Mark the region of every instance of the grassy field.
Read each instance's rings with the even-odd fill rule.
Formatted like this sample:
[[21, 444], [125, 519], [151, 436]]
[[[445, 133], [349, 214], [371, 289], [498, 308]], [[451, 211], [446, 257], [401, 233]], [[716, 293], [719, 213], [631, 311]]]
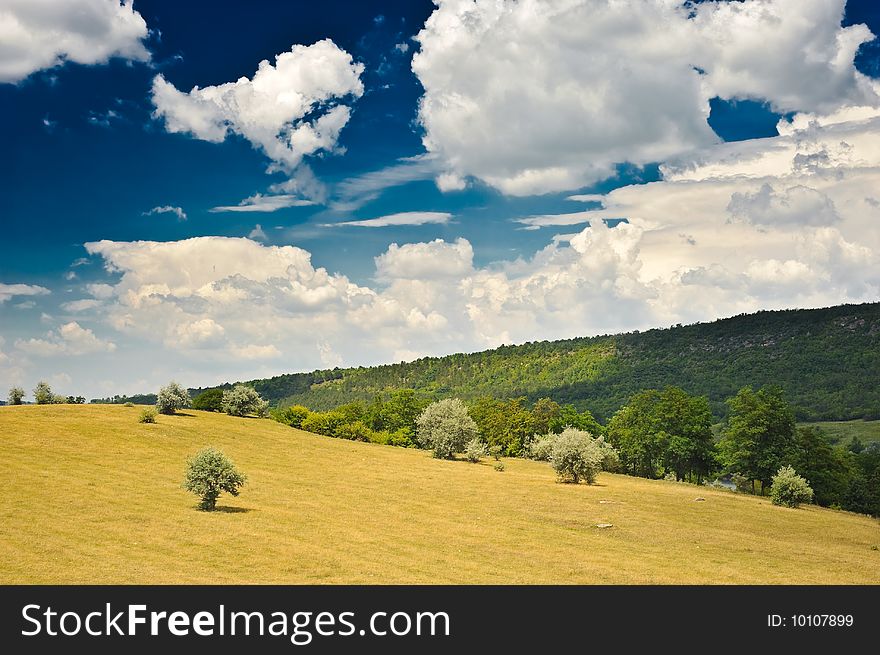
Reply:
[[837, 443], [847, 445], [851, 442], [852, 438], [857, 436], [865, 445], [871, 442], [880, 441], [880, 420], [866, 421], [860, 420], [842, 421], [834, 421], [803, 423], [799, 425], [820, 427], [833, 439], [837, 440]]
[[[192, 411], [147, 425], [137, 423], [139, 409], [120, 406], [25, 406], [0, 408], [0, 456], [4, 469], [4, 501], [0, 507], [0, 583], [867, 583], [880, 584], [880, 522], [867, 517], [814, 507], [792, 510], [772, 506], [768, 500], [682, 484], [602, 474], [595, 486], [557, 484], [548, 464], [508, 459], [503, 473], [489, 465], [433, 460], [427, 452], [336, 440], [297, 431], [268, 420], [242, 419]], [[195, 498], [180, 488], [185, 458], [207, 444], [221, 448], [250, 476], [240, 498], [221, 497], [217, 513], [197, 512]]]

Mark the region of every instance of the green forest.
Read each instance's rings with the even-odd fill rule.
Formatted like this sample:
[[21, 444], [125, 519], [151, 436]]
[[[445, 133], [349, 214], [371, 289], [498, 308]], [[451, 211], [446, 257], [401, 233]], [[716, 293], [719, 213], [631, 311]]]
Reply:
[[[639, 391], [675, 386], [708, 399], [711, 412], [718, 420], [726, 417], [729, 409], [725, 401], [745, 386], [777, 385], [784, 391], [798, 421], [880, 419], [880, 302], [810, 310], [763, 311], [705, 323], [623, 334], [509, 345], [477, 353], [422, 358], [408, 363], [296, 373], [245, 382], [275, 406], [303, 405], [315, 410], [327, 410], [356, 400], [368, 402], [378, 394], [406, 388], [429, 400], [455, 396], [469, 401], [486, 396], [498, 399], [524, 398], [531, 403], [543, 397], [590, 412], [605, 423]], [[192, 389], [194, 395], [207, 389]]]

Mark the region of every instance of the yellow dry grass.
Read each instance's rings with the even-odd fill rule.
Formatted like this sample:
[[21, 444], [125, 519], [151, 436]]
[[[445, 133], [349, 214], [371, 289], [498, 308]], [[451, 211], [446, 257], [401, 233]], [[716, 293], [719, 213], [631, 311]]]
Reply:
[[[0, 457], [3, 464], [3, 501], [0, 505], [0, 583], [796, 583], [880, 583], [880, 522], [867, 517], [814, 507], [793, 510], [771, 506], [770, 500], [681, 484], [602, 474], [595, 486], [557, 484], [548, 464], [506, 459], [507, 471], [497, 473], [489, 462], [479, 465], [433, 460], [427, 452], [336, 440], [294, 430], [273, 422], [189, 411], [183, 416], [160, 416], [156, 425], [138, 424], [139, 409], [119, 406], [24, 406], [0, 408]], [[194, 497], [180, 488], [185, 458], [207, 444], [223, 449], [250, 478], [240, 497], [221, 496], [217, 513], [197, 512]]]

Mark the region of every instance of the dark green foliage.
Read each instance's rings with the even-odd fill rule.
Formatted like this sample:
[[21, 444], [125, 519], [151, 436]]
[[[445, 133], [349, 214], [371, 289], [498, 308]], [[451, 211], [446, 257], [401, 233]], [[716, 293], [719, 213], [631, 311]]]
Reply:
[[108, 398], [92, 399], [89, 403], [96, 404], [122, 404], [131, 403], [137, 405], [155, 405], [157, 401], [157, 394], [136, 394], [131, 396], [117, 395]]
[[504, 346], [485, 352], [424, 358], [412, 362], [367, 368], [361, 367], [279, 377], [250, 383], [266, 398], [281, 405], [300, 404], [323, 411], [353, 400], [371, 401], [375, 395], [405, 387], [430, 400], [455, 396], [471, 401], [486, 396], [501, 399], [525, 397], [528, 403], [547, 397], [561, 405], [573, 404], [580, 410], [588, 408], [603, 421], [608, 419], [635, 394], [645, 389], [675, 385], [690, 393], [708, 396], [712, 413], [721, 418], [729, 411], [724, 401], [746, 385], [760, 386], [775, 384], [783, 388], [799, 420], [845, 420], [880, 413], [880, 386], [862, 383], [880, 375], [880, 302], [823, 309], [760, 312], [702, 324], [618, 335]]
[[303, 420], [311, 413], [309, 409], [300, 405], [295, 405], [288, 407], [275, 409], [270, 412], [270, 417], [279, 422], [294, 428], [301, 428]]
[[185, 489], [199, 496], [200, 500], [199, 508], [205, 511], [211, 511], [215, 508], [217, 499], [223, 491], [238, 497], [240, 488], [246, 483], [246, 476], [238, 471], [232, 462], [221, 452], [212, 448], [208, 447], [198, 453], [187, 462], [186, 476], [183, 485]]
[[525, 398], [520, 398], [503, 401], [485, 397], [477, 400], [470, 405], [469, 412], [477, 426], [482, 440], [491, 446], [499, 446], [504, 454], [515, 456], [521, 455], [535, 433], [533, 415], [525, 405]]
[[795, 420], [793, 412], [779, 387], [772, 386], [763, 388], [756, 392], [750, 387], [745, 387], [729, 400], [730, 414], [720, 445], [722, 459], [728, 471], [740, 473], [751, 480], [760, 482], [762, 496], [766, 487], [795, 446]]
[[711, 428], [712, 417], [707, 398], [691, 396], [677, 387], [668, 387], [662, 391], [648, 390], [635, 395], [627, 406], [617, 412], [607, 426], [608, 439], [618, 452], [623, 470], [633, 475], [655, 478], [671, 472], [679, 479], [699, 482], [715, 468], [714, 442]]
[[795, 433], [794, 443], [790, 452], [785, 459], [795, 470], [809, 481], [814, 493], [814, 501], [821, 506], [841, 505], [852, 475], [851, 456], [841, 448], [834, 448], [826, 434], [820, 429], [813, 427], [798, 427]]
[[222, 411], [223, 390], [218, 389], [212, 389], [196, 395], [192, 402], [192, 408], [196, 410], [219, 412]]

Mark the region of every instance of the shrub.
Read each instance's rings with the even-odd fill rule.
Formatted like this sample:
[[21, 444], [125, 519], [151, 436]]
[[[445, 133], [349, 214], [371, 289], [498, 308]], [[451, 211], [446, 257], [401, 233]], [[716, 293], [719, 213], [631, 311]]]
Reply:
[[8, 405], [22, 405], [22, 400], [25, 394], [24, 390], [20, 387], [12, 387], [8, 393]]
[[156, 423], [156, 419], [157, 413], [155, 409], [151, 407], [147, 407], [142, 410], [140, 414], [138, 419], [140, 423], [152, 424]]
[[293, 406], [276, 409], [270, 412], [272, 418], [281, 423], [296, 428], [301, 428], [303, 422], [311, 413], [309, 409], [301, 405], [295, 405]]
[[678, 478], [674, 471], [670, 471], [665, 474], [663, 478], [666, 481], [673, 482], [677, 482]]
[[267, 416], [269, 411], [269, 403], [261, 398], [259, 394], [254, 388], [244, 385], [238, 384], [233, 389], [223, 391], [222, 398], [222, 407], [223, 411], [230, 415], [243, 417], [252, 414], [262, 417]]
[[487, 456], [487, 449], [485, 444], [477, 438], [474, 438], [467, 443], [465, 450], [465, 455], [468, 461], [472, 463], [479, 463], [483, 457]]
[[217, 499], [223, 491], [235, 496], [239, 496], [239, 489], [246, 483], [246, 476], [237, 470], [231, 460], [218, 450], [209, 447], [203, 449], [188, 461], [185, 479], [183, 485], [185, 489], [199, 496], [200, 500], [199, 509], [206, 511], [211, 511], [215, 508]]
[[196, 410], [218, 412], [222, 411], [223, 389], [210, 389], [201, 393], [194, 398], [192, 402], [192, 408]]
[[49, 384], [44, 381], [39, 381], [34, 390], [34, 396], [36, 404], [51, 404], [54, 399], [54, 395]]
[[68, 404], [68, 396], [57, 394], [52, 394], [51, 404]]
[[168, 415], [172, 415], [179, 409], [185, 408], [191, 406], [191, 400], [188, 392], [176, 382], [172, 381], [167, 385], [161, 388], [157, 395], [156, 407], [159, 413]]
[[536, 435], [529, 444], [528, 453], [528, 458], [540, 461], [549, 461], [551, 453], [552, 447], [559, 435], [553, 432], [543, 435]]
[[500, 461], [496, 461], [493, 467], [495, 471], [502, 472], [505, 470], [505, 466], [504, 462]]
[[370, 442], [375, 440], [375, 433], [361, 421], [359, 420], [351, 423], [346, 423], [342, 424], [336, 428], [334, 436], [338, 438], [355, 441]]
[[415, 447], [416, 445], [412, 438], [412, 434], [409, 428], [400, 428], [393, 432], [381, 431], [374, 432], [373, 442], [387, 445], [408, 448]]
[[558, 437], [553, 444], [550, 456], [550, 462], [557, 474], [560, 481], [566, 483], [578, 483], [582, 480], [590, 484], [594, 482], [597, 474], [601, 470], [604, 457], [603, 447], [586, 432], [573, 428], [567, 428]]
[[502, 447], [498, 445], [494, 445], [489, 447], [488, 454], [492, 457], [497, 461], [499, 461], [502, 454]]
[[432, 449], [435, 458], [452, 459], [457, 452], [461, 452], [467, 443], [478, 436], [477, 425], [469, 415], [465, 406], [460, 399], [446, 399], [430, 404], [417, 418], [417, 436], [419, 444], [423, 447]]
[[345, 423], [344, 416], [338, 412], [332, 411], [327, 412], [315, 412], [311, 413], [302, 421], [301, 426], [302, 430], [328, 436], [335, 436], [339, 427]]
[[129, 401], [129, 402], [124, 403], [124, 407], [128, 407], [130, 408], [135, 406], [134, 403], [133, 403]]
[[782, 466], [772, 478], [772, 483], [770, 491], [771, 500], [773, 504], [794, 508], [798, 507], [801, 503], [808, 503], [812, 501], [813, 495], [813, 490], [806, 479], [801, 476], [790, 466]]

